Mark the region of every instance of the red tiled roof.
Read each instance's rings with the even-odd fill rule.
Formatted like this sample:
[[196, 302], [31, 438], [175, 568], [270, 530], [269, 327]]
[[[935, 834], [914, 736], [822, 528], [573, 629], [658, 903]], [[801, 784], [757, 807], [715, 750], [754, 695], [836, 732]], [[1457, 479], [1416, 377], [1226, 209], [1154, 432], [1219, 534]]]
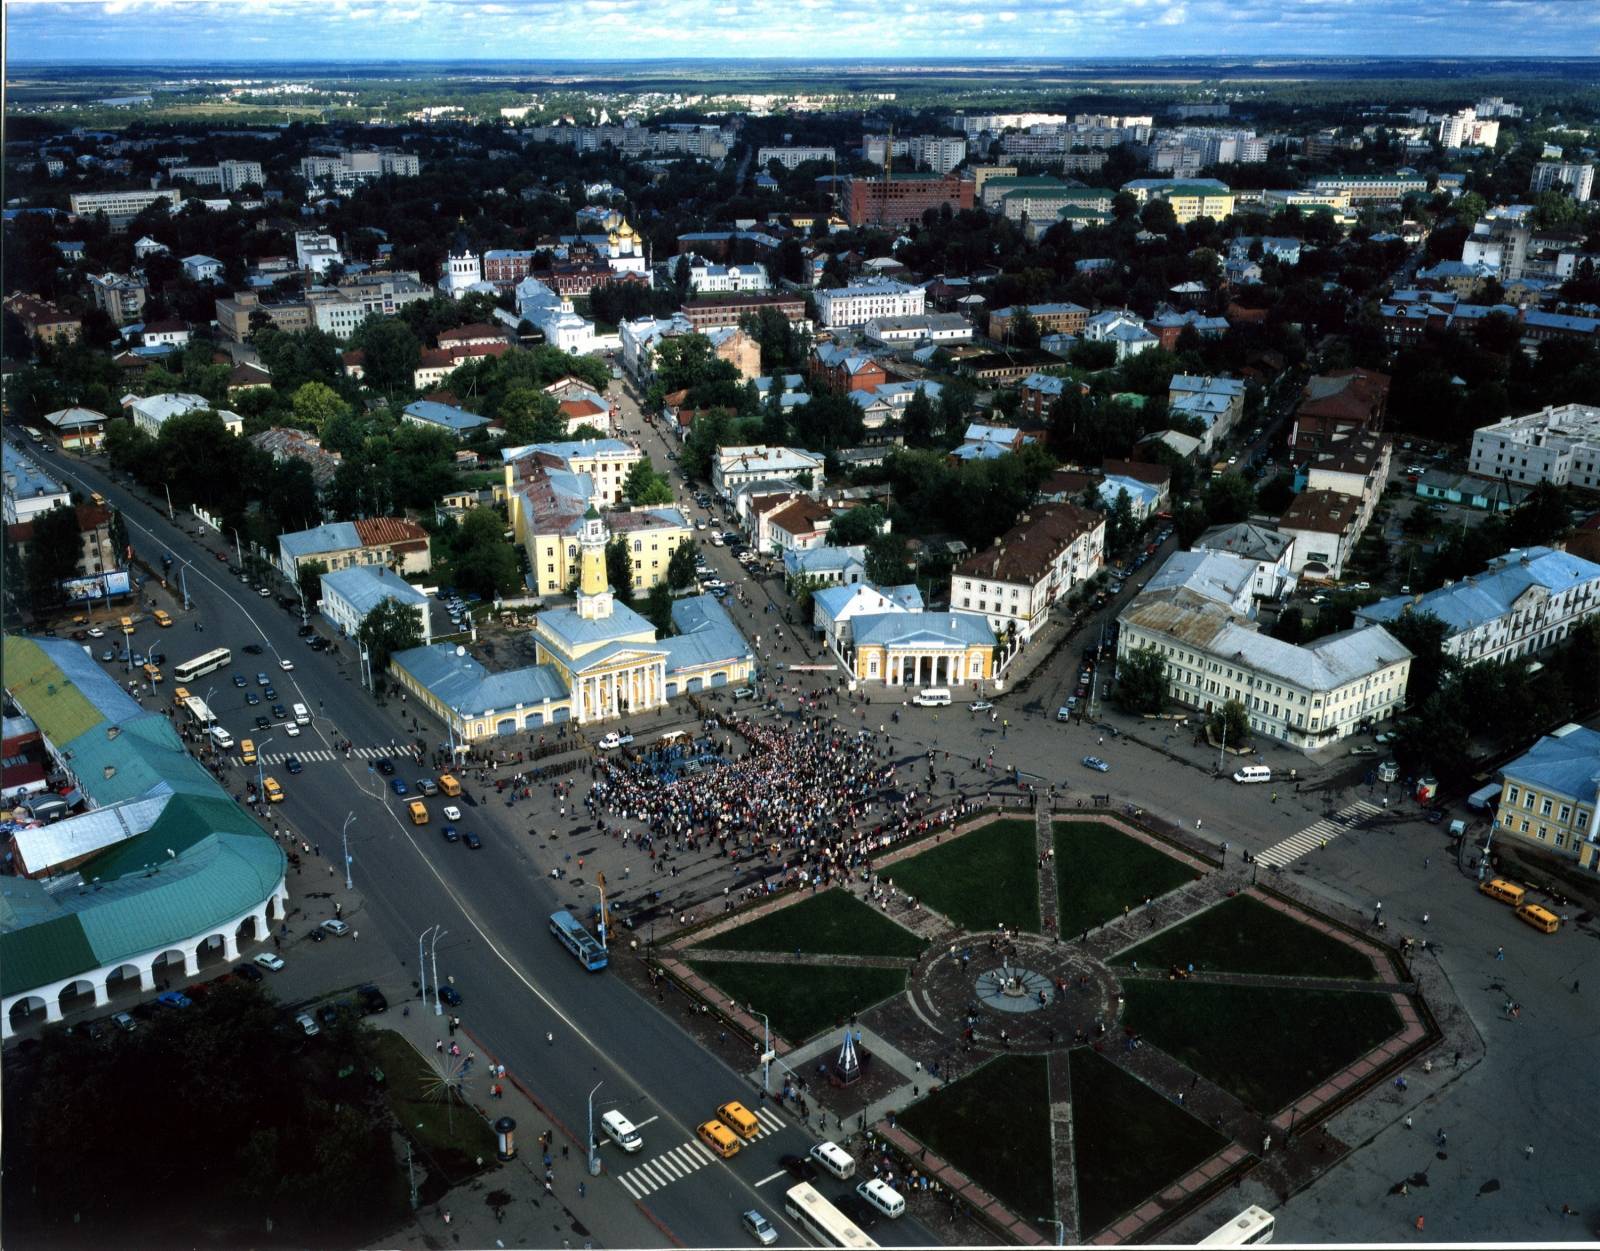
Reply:
[[585, 417], [601, 415], [608, 415], [609, 410], [589, 400], [564, 400], [558, 406], [560, 411], [570, 417]]
[[364, 546], [375, 546], [427, 539], [427, 531], [417, 523], [402, 518], [383, 517], [357, 520], [353, 523]]
[[956, 572], [963, 575], [1019, 584], [1033, 584], [1046, 575], [1052, 562], [1078, 538], [1104, 523], [1103, 514], [1066, 502], [1039, 506], [1024, 514], [1013, 528], [997, 540], [994, 546], [970, 556], [957, 567]]
[[448, 343], [455, 343], [478, 338], [491, 338], [503, 341], [504, 332], [501, 328], [481, 322], [466, 325], [453, 330], [441, 332], [437, 337], [441, 348]]
[[769, 524], [781, 528], [791, 534], [809, 533], [826, 527], [820, 524], [831, 520], [831, 511], [809, 497], [801, 496], [778, 510], [769, 520]]

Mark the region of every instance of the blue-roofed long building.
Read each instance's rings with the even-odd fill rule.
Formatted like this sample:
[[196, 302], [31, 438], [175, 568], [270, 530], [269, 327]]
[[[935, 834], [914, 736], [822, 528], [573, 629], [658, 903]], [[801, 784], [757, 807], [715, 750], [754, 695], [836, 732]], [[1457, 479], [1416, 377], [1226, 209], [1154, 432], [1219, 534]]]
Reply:
[[596, 507], [589, 505], [577, 534], [579, 583], [574, 601], [539, 613], [534, 624], [535, 665], [493, 675], [475, 661], [448, 648], [418, 648], [391, 656], [390, 673], [450, 725], [453, 734], [464, 741], [531, 731], [562, 722], [590, 723], [655, 710], [679, 695], [748, 681], [754, 666], [754, 655], [727, 613], [712, 597], [691, 597], [672, 604], [674, 635], [660, 640], [652, 623], [616, 599], [606, 573], [607, 526]]
[[1523, 550], [1513, 550], [1494, 560], [1482, 574], [1457, 581], [1425, 594], [1389, 597], [1357, 610], [1356, 624], [1386, 624], [1412, 613], [1432, 614], [1447, 626], [1443, 652], [1465, 663], [1507, 660], [1535, 654], [1565, 639], [1574, 627], [1600, 611], [1600, 565], [1548, 546]]
[[414, 425], [446, 430], [458, 439], [464, 438], [477, 430], [490, 425], [489, 419], [456, 406], [429, 400], [417, 400], [407, 405], [402, 412], [402, 419]]
[[1528, 752], [1502, 768], [1502, 790], [1495, 820], [1496, 833], [1517, 839], [1554, 854], [1576, 859], [1581, 869], [1600, 874], [1600, 834], [1595, 825], [1600, 802], [1600, 732], [1571, 724], [1539, 740]]
[[337, 626], [344, 637], [354, 637], [369, 613], [385, 601], [393, 601], [417, 614], [424, 644], [432, 641], [430, 603], [428, 596], [396, 573], [381, 567], [355, 566], [320, 576], [321, 592], [319, 609], [328, 620]]
[[46, 750], [71, 787], [68, 800], [88, 810], [57, 823], [13, 830], [8, 845], [17, 875], [0, 878], [0, 1025], [6, 1038], [38, 1021], [54, 1022], [73, 1010], [130, 1004], [164, 977], [181, 977], [239, 958], [242, 942], [263, 942], [287, 913], [286, 855], [191, 755], [165, 715], [142, 708], [72, 641], [8, 636], [3, 643], [5, 693], [39, 729]]
[[404, 573], [427, 573], [431, 567], [431, 544], [427, 531], [418, 524], [403, 518], [381, 517], [349, 522], [326, 523], [307, 530], [279, 535], [279, 568], [291, 582], [297, 582], [301, 567], [314, 562], [329, 572], [357, 566], [386, 566]]

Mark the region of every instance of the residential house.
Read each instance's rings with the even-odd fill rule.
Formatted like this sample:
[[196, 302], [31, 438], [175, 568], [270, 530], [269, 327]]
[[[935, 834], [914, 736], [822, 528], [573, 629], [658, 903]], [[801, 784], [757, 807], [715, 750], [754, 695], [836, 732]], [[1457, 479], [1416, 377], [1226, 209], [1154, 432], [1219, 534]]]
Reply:
[[72, 407], [45, 414], [43, 420], [55, 433], [65, 451], [97, 451], [103, 444], [108, 417], [98, 411], [77, 406]]
[[319, 491], [328, 490], [342, 462], [342, 456], [337, 452], [325, 449], [316, 437], [300, 429], [285, 427], [273, 427], [247, 438], [250, 444], [269, 453], [278, 464], [293, 460], [309, 465], [314, 483]]
[[1082, 335], [1083, 341], [1111, 343], [1116, 349], [1116, 360], [1120, 362], [1158, 345], [1159, 341], [1134, 314], [1126, 310], [1109, 310], [1090, 317], [1083, 327]]
[[1369, 370], [1353, 368], [1325, 375], [1313, 375], [1306, 384], [1295, 417], [1290, 440], [1291, 449], [1298, 459], [1361, 433], [1381, 431], [1390, 387], [1389, 376]]
[[188, 323], [180, 319], [165, 319], [144, 323], [138, 332], [141, 345], [147, 348], [180, 348], [187, 345], [191, 339], [191, 331]]
[[752, 445], [743, 445], [718, 448], [712, 467], [711, 476], [712, 489], [721, 499], [731, 499], [739, 486], [770, 478], [790, 478], [800, 481], [809, 481], [809, 491], [820, 491], [824, 484], [824, 457], [801, 449]]
[[1564, 640], [1575, 627], [1600, 612], [1600, 565], [1567, 552], [1542, 546], [1510, 551], [1492, 561], [1483, 573], [1456, 581], [1424, 594], [1389, 597], [1357, 610], [1357, 624], [1387, 624], [1411, 613], [1433, 615], [1447, 627], [1442, 651], [1464, 664], [1510, 660], [1538, 653]]
[[1486, 511], [1506, 512], [1524, 503], [1532, 488], [1470, 474], [1460, 474], [1434, 469], [1426, 469], [1416, 481], [1416, 494], [1420, 499], [1458, 504]]
[[1003, 343], [1008, 342], [1018, 318], [1026, 312], [1042, 334], [1081, 334], [1090, 318], [1090, 309], [1069, 302], [1011, 306], [991, 311], [988, 320], [988, 333], [990, 338]]
[[[135, 426], [153, 438], [158, 436], [164, 423], [173, 417], [200, 410], [211, 410], [215, 407], [202, 396], [191, 393], [164, 393], [145, 397], [125, 396], [122, 405]], [[226, 430], [238, 437], [243, 431], [243, 418], [229, 410], [217, 409]]]
[[1107, 477], [1130, 478], [1154, 490], [1155, 495], [1150, 508], [1151, 513], [1170, 507], [1171, 468], [1163, 463], [1107, 458], [1102, 463], [1102, 471]]
[[1141, 523], [1159, 510], [1164, 494], [1160, 487], [1128, 474], [1108, 473], [1097, 483], [1097, 497], [1108, 514], [1115, 511], [1121, 498], [1125, 495], [1128, 500], [1133, 521]]
[[824, 545], [807, 548], [791, 548], [783, 550], [783, 559], [786, 577], [791, 586], [802, 580], [811, 586], [853, 586], [865, 581], [866, 547], [859, 545], [833, 546]]
[[991, 460], [1014, 452], [1033, 439], [1016, 428], [993, 426], [972, 421], [964, 432], [962, 443], [948, 454], [952, 463], [973, 460]]
[[1066, 502], [1031, 506], [991, 547], [967, 557], [952, 570], [951, 607], [984, 615], [995, 635], [1002, 640], [1014, 637], [1019, 645], [1030, 641], [1047, 620], [1051, 608], [1101, 571], [1105, 536], [1105, 515]]
[[734, 366], [741, 381], [751, 381], [761, 375], [761, 345], [740, 327], [724, 327], [703, 332], [711, 345], [714, 357]]
[[1200, 439], [1202, 452], [1207, 454], [1229, 436], [1243, 416], [1247, 386], [1242, 380], [1229, 377], [1175, 374], [1169, 384], [1169, 414], [1197, 420], [1204, 427]]
[[832, 511], [812, 498], [801, 496], [790, 501], [764, 519], [771, 551], [776, 555], [794, 551], [805, 551], [823, 546], [833, 519]]
[[885, 368], [868, 353], [831, 343], [822, 343], [814, 347], [810, 363], [812, 377], [815, 382], [837, 392], [848, 393], [860, 391], [872, 391], [888, 381], [889, 376]]
[[[80, 538], [80, 545], [75, 573], [81, 578], [93, 579], [122, 567], [121, 554], [111, 538], [111, 516], [107, 509], [91, 505], [62, 505], [72, 508]], [[20, 561], [26, 561], [29, 555], [35, 521], [53, 510], [45, 510], [6, 525], [5, 538], [13, 546]], [[103, 589], [97, 582], [93, 594], [103, 595]], [[15, 509], [7, 507], [7, 516], [15, 515]]]
[[427, 400], [418, 400], [407, 405], [402, 412], [402, 420], [420, 426], [445, 429], [459, 440], [490, 425], [490, 420], [459, 407]]
[[82, 325], [79, 316], [61, 311], [51, 302], [31, 294], [17, 293], [5, 298], [4, 309], [16, 315], [28, 334], [42, 343], [75, 342], [81, 337]]
[[139, 320], [147, 298], [147, 290], [143, 279], [109, 272], [104, 274], [91, 275], [88, 280], [91, 296], [95, 305], [104, 311], [113, 323], [120, 325]]
[[203, 254], [195, 254], [182, 259], [181, 264], [185, 277], [196, 283], [206, 283], [222, 281], [223, 264], [220, 260]]
[[417, 523], [398, 517], [378, 517], [349, 522], [328, 523], [306, 530], [279, 535], [278, 567], [293, 584], [298, 582], [300, 569], [311, 562], [318, 562], [325, 570], [336, 571], [362, 566], [390, 568], [405, 574], [424, 574], [431, 570], [431, 541], [427, 531]]
[[1343, 570], [1359, 538], [1358, 520], [1363, 510], [1362, 501], [1338, 491], [1326, 490], [1307, 490], [1301, 492], [1279, 518], [1278, 529], [1295, 540], [1291, 571], [1307, 579], [1339, 581], [1343, 576]]

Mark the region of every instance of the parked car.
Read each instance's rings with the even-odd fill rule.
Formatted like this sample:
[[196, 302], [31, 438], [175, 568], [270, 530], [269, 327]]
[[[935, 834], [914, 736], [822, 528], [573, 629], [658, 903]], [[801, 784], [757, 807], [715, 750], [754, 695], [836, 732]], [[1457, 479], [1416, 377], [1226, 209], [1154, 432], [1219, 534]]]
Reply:
[[255, 963], [273, 972], [281, 971], [285, 966], [285, 961], [278, 955], [268, 952], [261, 952], [254, 957]]
[[334, 936], [343, 936], [349, 932], [351, 927], [341, 919], [331, 918], [321, 922], [321, 928]]
[[321, 1032], [320, 1028], [309, 1012], [301, 1012], [295, 1016], [295, 1022], [301, 1029], [305, 1036], [316, 1036]]
[[234, 976], [240, 980], [252, 983], [261, 981], [263, 977], [260, 969], [251, 964], [243, 964], [234, 969]]
[[268, 675], [264, 672], [259, 672], [256, 676], [256, 684], [261, 687], [266, 687], [270, 685], [270, 680]]
[[158, 996], [155, 1002], [158, 1006], [171, 1009], [182, 1009], [191, 1006], [193, 1001], [188, 995], [178, 991], [167, 991]]
[[123, 1032], [132, 1032], [137, 1026], [135, 1019], [127, 1012], [117, 1012], [110, 1019], [113, 1025]]
[[386, 1012], [388, 1005], [386, 998], [376, 986], [368, 984], [357, 987], [356, 991], [361, 1009], [365, 1014], [371, 1015]]
[[970, 705], [970, 711], [974, 713], [982, 712], [992, 710], [995, 706], [992, 701], [986, 700], [978, 700]]
[[260, 696], [254, 691], [247, 691], [245, 696], [246, 706], [258, 706], [261, 702]]
[[1102, 759], [1094, 756], [1085, 756], [1081, 763], [1085, 766], [1099, 772], [1109, 772], [1110, 765]]
[[477, 834], [469, 831], [462, 836], [462, 841], [467, 848], [473, 850], [480, 850], [482, 847], [482, 842]]
[[234, 674], [232, 680], [235, 687], [242, 689], [247, 686], [247, 680], [240, 674]]
[[1364, 744], [1351, 749], [1350, 755], [1355, 756], [1368, 756], [1377, 754], [1378, 748], [1370, 744]]

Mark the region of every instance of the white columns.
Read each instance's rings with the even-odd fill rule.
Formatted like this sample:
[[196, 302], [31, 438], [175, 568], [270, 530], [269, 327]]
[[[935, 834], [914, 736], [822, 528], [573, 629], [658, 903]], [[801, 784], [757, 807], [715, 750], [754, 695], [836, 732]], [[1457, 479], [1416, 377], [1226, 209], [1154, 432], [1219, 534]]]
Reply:
[[56, 993], [45, 997], [46, 1021], [52, 1023], [62, 1021], [63, 1015], [59, 1000], [61, 992], [57, 991]]
[[224, 950], [225, 958], [231, 962], [238, 959], [239, 953], [235, 931], [230, 930], [224, 933]]
[[140, 989], [144, 991], [149, 991], [155, 989], [155, 980], [152, 965], [146, 965], [139, 970]]
[[103, 978], [93, 983], [94, 1003], [96, 1007], [103, 1007], [109, 1005], [109, 996], [105, 981]]

